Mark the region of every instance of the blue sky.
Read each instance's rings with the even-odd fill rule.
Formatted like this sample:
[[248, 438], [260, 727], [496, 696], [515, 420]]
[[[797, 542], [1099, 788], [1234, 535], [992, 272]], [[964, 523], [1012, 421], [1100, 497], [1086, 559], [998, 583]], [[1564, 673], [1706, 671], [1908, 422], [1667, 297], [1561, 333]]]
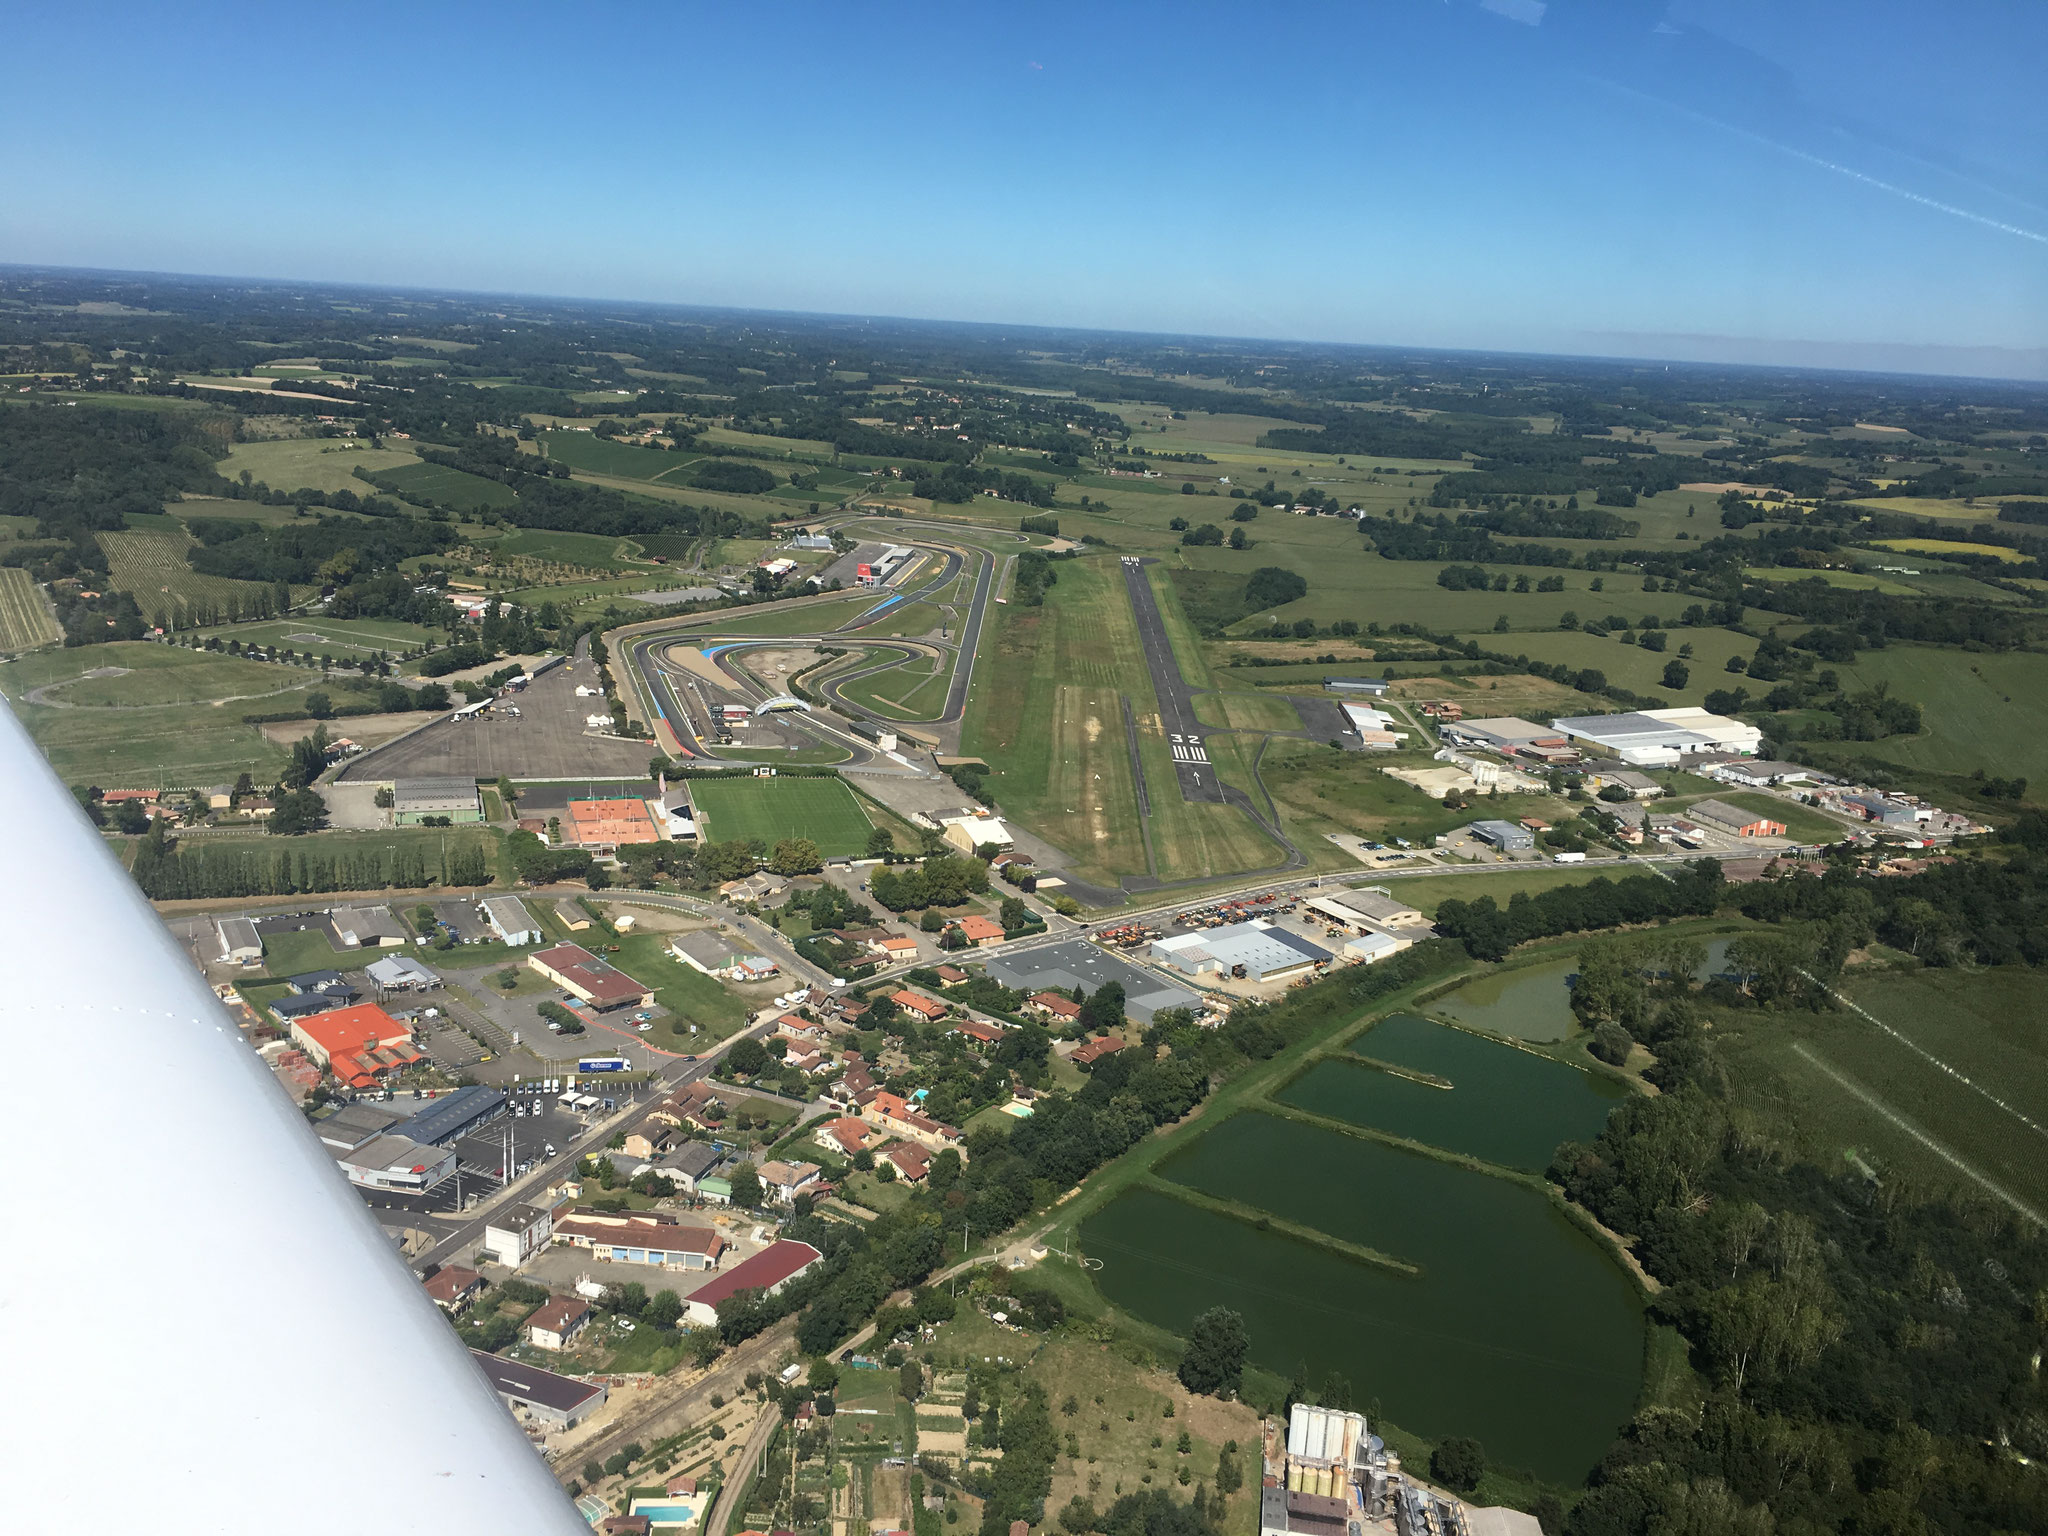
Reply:
[[2031, 76], [2048, 49], [2048, 6], [1772, 0], [1367, 0], [1349, 5], [803, 6], [9, 6], [0, 68], [0, 261], [1233, 335], [2048, 376], [2048, 96]]

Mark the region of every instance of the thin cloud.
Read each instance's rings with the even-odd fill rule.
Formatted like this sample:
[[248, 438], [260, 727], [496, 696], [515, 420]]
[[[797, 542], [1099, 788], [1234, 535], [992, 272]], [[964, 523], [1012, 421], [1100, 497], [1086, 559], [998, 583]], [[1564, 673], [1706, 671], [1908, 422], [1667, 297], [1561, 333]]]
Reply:
[[1928, 196], [1749, 129], [1611, 79], [1602, 81], [1623, 94], [1651, 103], [1840, 176], [1976, 225], [2031, 242], [2048, 245], [2047, 234]]

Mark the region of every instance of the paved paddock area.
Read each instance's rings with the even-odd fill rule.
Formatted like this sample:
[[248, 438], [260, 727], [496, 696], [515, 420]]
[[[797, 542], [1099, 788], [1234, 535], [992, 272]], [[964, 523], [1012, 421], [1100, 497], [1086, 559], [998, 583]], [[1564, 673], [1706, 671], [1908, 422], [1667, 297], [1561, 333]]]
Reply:
[[653, 749], [644, 742], [617, 740], [589, 733], [585, 717], [605, 712], [602, 698], [575, 696], [577, 685], [596, 686], [595, 668], [586, 659], [550, 670], [504, 703], [521, 711], [515, 718], [498, 707], [474, 719], [444, 718], [401, 740], [353, 759], [336, 775], [336, 784], [387, 783], [396, 779], [444, 776], [467, 778], [559, 779], [582, 776], [635, 777], [644, 774]]

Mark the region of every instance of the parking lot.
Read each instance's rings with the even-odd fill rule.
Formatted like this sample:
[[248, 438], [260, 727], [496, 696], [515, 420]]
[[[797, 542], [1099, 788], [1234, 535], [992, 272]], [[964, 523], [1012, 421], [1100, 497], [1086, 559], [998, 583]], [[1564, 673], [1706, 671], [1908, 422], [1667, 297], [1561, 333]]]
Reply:
[[637, 777], [645, 773], [650, 750], [645, 742], [621, 741], [591, 732], [585, 717], [605, 712], [602, 698], [576, 697], [575, 687], [596, 685], [595, 667], [585, 659], [552, 669], [503, 703], [520, 711], [515, 717], [498, 707], [470, 719], [443, 718], [400, 740], [351, 760], [335, 777], [339, 784], [388, 782], [395, 779], [442, 776], [489, 779], [502, 775], [514, 778]]

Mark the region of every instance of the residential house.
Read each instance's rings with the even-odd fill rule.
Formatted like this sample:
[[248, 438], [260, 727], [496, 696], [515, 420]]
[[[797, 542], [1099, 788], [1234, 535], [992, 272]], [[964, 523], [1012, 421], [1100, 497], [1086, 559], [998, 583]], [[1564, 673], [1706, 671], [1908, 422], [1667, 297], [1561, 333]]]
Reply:
[[516, 1269], [536, 1252], [548, 1245], [553, 1232], [553, 1216], [550, 1210], [539, 1205], [519, 1204], [498, 1212], [488, 1219], [483, 1235], [482, 1248], [496, 1263]]
[[697, 1195], [699, 1181], [720, 1165], [724, 1156], [714, 1147], [702, 1141], [688, 1141], [677, 1146], [664, 1158], [652, 1165], [653, 1171], [687, 1194]]
[[1052, 991], [1043, 991], [1032, 994], [1023, 1005], [1027, 1010], [1044, 1015], [1061, 1023], [1070, 1025], [1079, 1021], [1081, 1014], [1081, 1005], [1065, 994]]
[[846, 1157], [851, 1157], [868, 1147], [875, 1136], [861, 1119], [851, 1116], [842, 1116], [823, 1123], [814, 1134], [821, 1144]]
[[1005, 936], [1004, 931], [999, 923], [979, 914], [970, 914], [960, 919], [955, 925], [973, 948], [986, 948], [1003, 943]]
[[588, 1324], [592, 1316], [589, 1304], [577, 1295], [554, 1296], [528, 1317], [525, 1324], [528, 1340], [534, 1347], [551, 1350], [562, 1350], [568, 1348]]
[[770, 1159], [759, 1167], [758, 1176], [763, 1187], [777, 1203], [790, 1205], [799, 1194], [816, 1191], [822, 1172], [819, 1166], [808, 1162], [788, 1162]]
[[961, 1034], [973, 1043], [974, 1047], [985, 1051], [1001, 1043], [1007, 1032], [1001, 1027], [977, 1019], [962, 1019], [951, 1025], [948, 1032]]
[[969, 973], [959, 967], [949, 964], [943, 964], [933, 968], [941, 983], [948, 986], [956, 985], [970, 980]]
[[677, 1133], [675, 1125], [661, 1116], [652, 1113], [625, 1132], [621, 1150], [631, 1157], [646, 1159], [658, 1157], [672, 1145]]
[[956, 1128], [939, 1122], [915, 1109], [901, 1096], [885, 1090], [875, 1090], [863, 1096], [861, 1104], [862, 1117], [885, 1130], [935, 1151], [960, 1146], [961, 1132]]
[[1106, 1056], [1125, 1048], [1128, 1042], [1121, 1037], [1109, 1036], [1089, 1040], [1074, 1049], [1068, 1059], [1077, 1066], [1090, 1067]]
[[949, 1005], [910, 989], [904, 989], [890, 994], [890, 1000], [900, 1008], [929, 1022], [934, 1022], [944, 1017], [949, 1011]]
[[423, 1282], [423, 1288], [435, 1304], [451, 1314], [459, 1314], [486, 1288], [483, 1278], [476, 1270], [459, 1265], [444, 1265]]
[[932, 1154], [923, 1146], [910, 1142], [895, 1142], [877, 1151], [875, 1155], [878, 1164], [885, 1162], [895, 1169], [899, 1181], [914, 1184], [921, 1184], [928, 1175]]

